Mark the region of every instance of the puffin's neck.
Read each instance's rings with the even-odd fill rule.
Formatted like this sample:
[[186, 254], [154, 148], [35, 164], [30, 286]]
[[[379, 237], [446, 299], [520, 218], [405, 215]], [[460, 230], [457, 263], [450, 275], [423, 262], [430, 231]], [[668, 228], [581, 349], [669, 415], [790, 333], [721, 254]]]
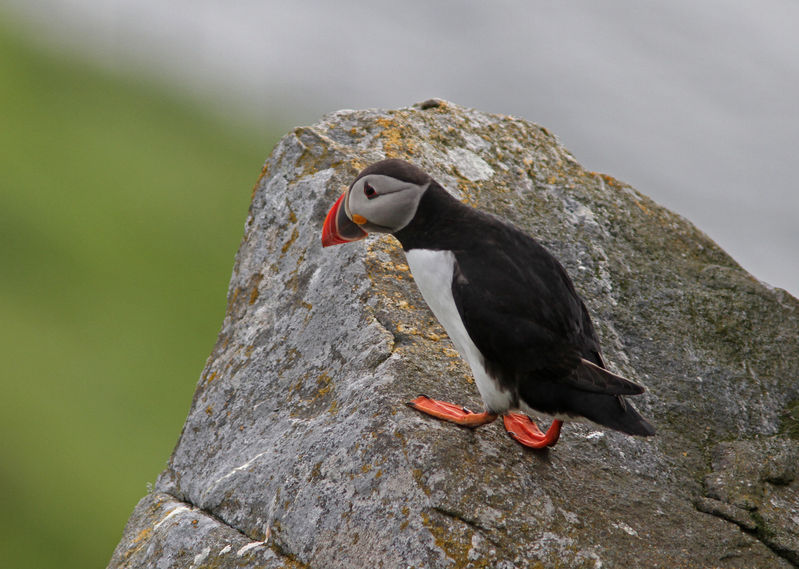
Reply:
[[463, 237], [464, 231], [468, 230], [469, 220], [476, 211], [462, 203], [452, 196], [437, 183], [433, 181], [420, 200], [416, 213], [410, 223], [393, 235], [400, 241], [405, 251], [416, 248], [433, 249], [445, 249], [452, 250]]

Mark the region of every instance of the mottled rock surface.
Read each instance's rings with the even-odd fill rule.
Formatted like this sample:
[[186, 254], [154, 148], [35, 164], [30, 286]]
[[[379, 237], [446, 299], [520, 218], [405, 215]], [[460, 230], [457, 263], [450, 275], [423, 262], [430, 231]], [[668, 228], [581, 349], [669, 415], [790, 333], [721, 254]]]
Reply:
[[[756, 281], [695, 226], [610, 176], [585, 171], [547, 130], [525, 121], [434, 101], [395, 111], [339, 111], [285, 136], [273, 151], [257, 184], [229, 289], [227, 313], [215, 347], [200, 378], [183, 433], [155, 489], [136, 508], [108, 567], [207, 567], [414, 568], [699, 567], [784, 568], [799, 565], [799, 514], [796, 458], [799, 451], [799, 302], [786, 293]], [[558, 446], [546, 452], [528, 451], [511, 440], [498, 423], [470, 431], [429, 418], [404, 405], [419, 392], [479, 408], [479, 398], [467, 369], [418, 293], [397, 242], [390, 235], [322, 250], [319, 235], [325, 213], [359, 169], [383, 157], [401, 157], [419, 164], [462, 200], [511, 220], [543, 242], [562, 260], [592, 312], [610, 368], [648, 387], [635, 403], [659, 430], [657, 438], [639, 439], [580, 423], [567, 423]]]

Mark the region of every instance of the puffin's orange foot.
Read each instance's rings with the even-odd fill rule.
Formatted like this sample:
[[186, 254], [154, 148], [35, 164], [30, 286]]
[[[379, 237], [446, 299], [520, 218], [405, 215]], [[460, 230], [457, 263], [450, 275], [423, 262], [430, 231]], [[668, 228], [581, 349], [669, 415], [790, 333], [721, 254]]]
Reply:
[[464, 407], [449, 403], [432, 399], [423, 395], [421, 395], [408, 403], [409, 406], [422, 412], [443, 420], [449, 421], [459, 425], [472, 428], [492, 422], [497, 418], [496, 414], [486, 412], [476, 413], [470, 411]]
[[504, 426], [512, 438], [521, 444], [530, 448], [541, 449], [555, 445], [559, 437], [562, 423], [562, 420], [554, 419], [546, 433], [543, 433], [531, 419], [526, 415], [514, 413], [510, 413], [503, 416]]

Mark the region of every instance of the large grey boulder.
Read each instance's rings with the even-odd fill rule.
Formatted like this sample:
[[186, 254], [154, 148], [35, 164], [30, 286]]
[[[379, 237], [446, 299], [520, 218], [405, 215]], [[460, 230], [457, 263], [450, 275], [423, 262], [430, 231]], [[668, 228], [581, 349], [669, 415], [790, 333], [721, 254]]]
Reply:
[[[585, 171], [547, 130], [523, 120], [478, 112], [439, 100], [395, 111], [341, 111], [287, 134], [272, 152], [257, 183], [229, 289], [227, 311], [217, 343], [200, 378], [184, 430], [165, 471], [136, 508], [108, 567], [307, 567], [321, 569], [359, 567], [531, 567], [715, 567], [778, 568], [799, 566], [799, 301], [755, 280], [696, 227], [610, 176]], [[473, 431], [435, 420], [404, 406], [420, 392], [480, 409], [480, 401], [467, 369], [419, 295], [396, 240], [386, 236], [322, 250], [319, 235], [326, 211], [363, 166], [385, 157], [400, 157], [416, 162], [464, 201], [507, 218], [539, 239], [562, 260], [592, 312], [610, 368], [648, 387], [635, 404], [659, 429], [656, 438], [634, 438], [586, 424], [567, 423], [557, 447], [546, 452], [528, 451], [511, 440], [497, 422]]]

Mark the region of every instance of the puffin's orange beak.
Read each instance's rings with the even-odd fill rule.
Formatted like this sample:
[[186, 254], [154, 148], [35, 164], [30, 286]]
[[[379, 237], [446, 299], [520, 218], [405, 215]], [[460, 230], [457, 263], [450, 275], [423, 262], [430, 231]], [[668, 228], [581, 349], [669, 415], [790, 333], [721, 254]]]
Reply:
[[327, 214], [322, 231], [322, 243], [323, 247], [355, 241], [362, 239], [367, 236], [367, 232], [363, 230], [347, 216], [343, 202], [347, 194], [346, 190], [334, 204]]

